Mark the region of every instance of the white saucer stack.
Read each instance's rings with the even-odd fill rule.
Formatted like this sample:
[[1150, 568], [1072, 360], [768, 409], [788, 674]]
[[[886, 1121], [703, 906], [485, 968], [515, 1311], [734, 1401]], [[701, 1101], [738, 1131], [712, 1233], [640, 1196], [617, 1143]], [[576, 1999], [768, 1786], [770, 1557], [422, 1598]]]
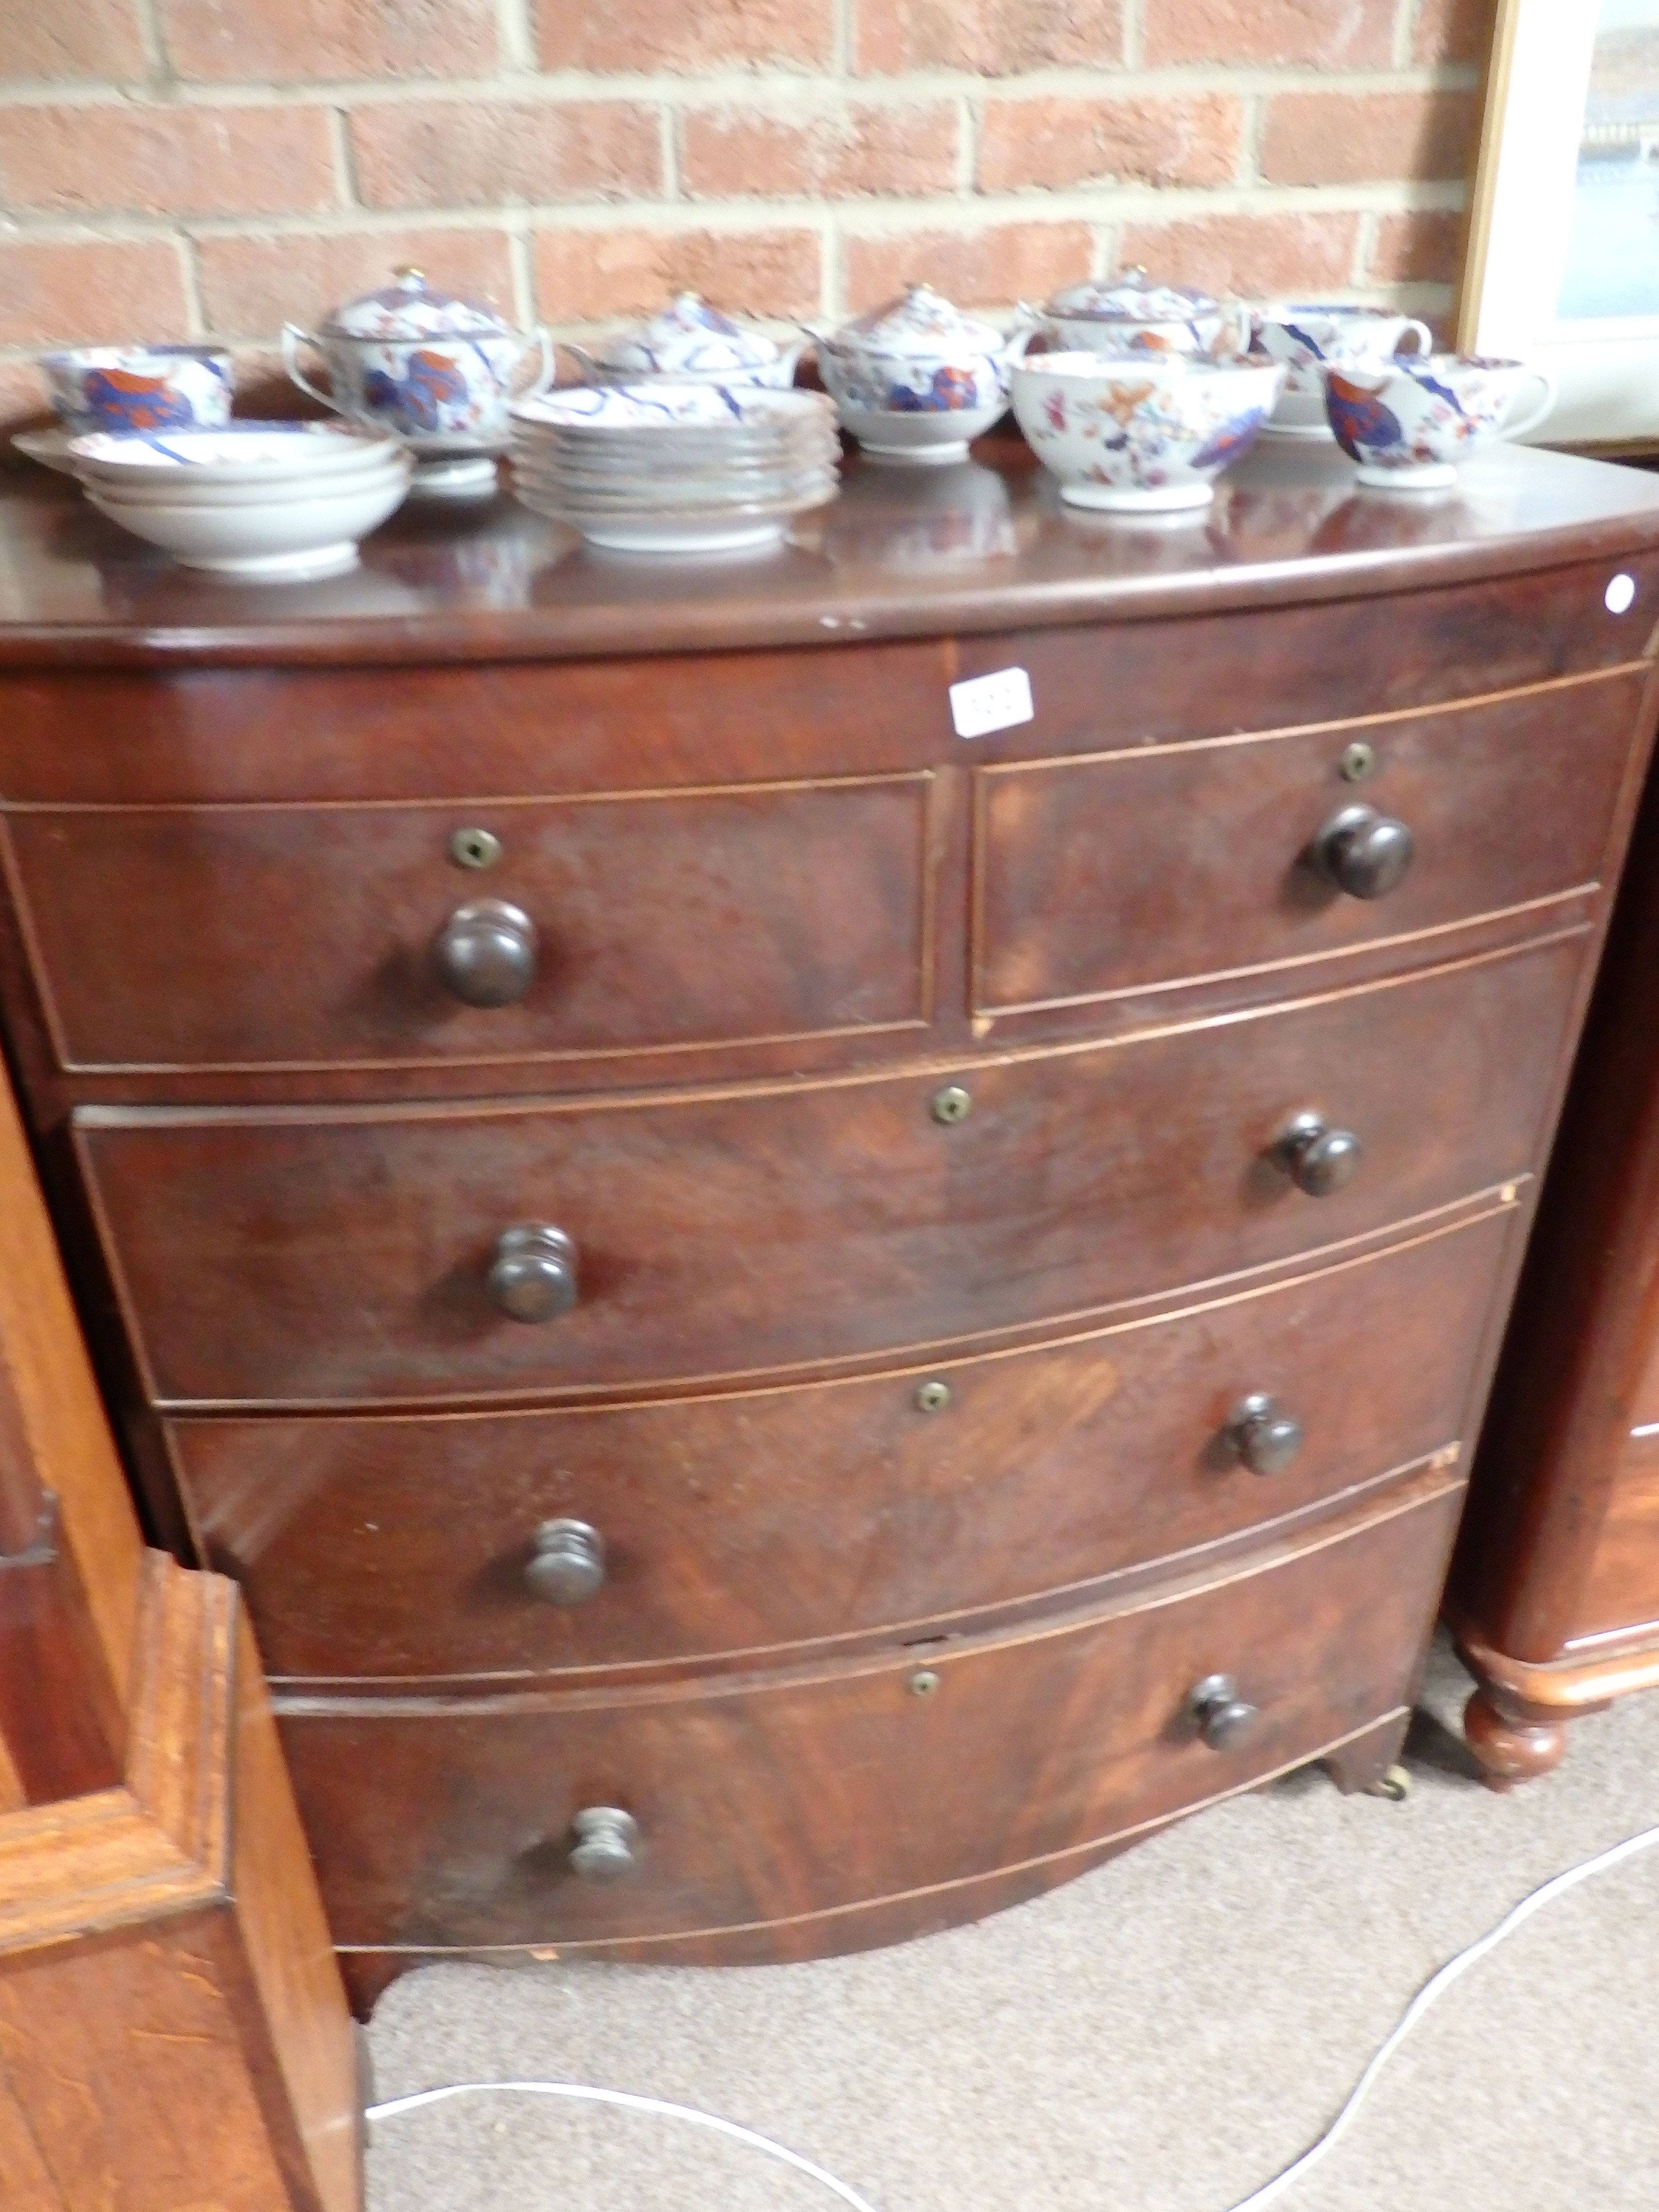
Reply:
[[841, 451], [833, 404], [820, 392], [655, 380], [632, 386], [575, 387], [525, 401], [513, 409], [513, 471], [516, 495], [532, 510], [572, 526], [596, 545], [633, 553], [708, 553], [751, 550], [777, 544], [792, 518], [836, 496]]
[[356, 564], [358, 542], [396, 510], [408, 490], [414, 464], [398, 440], [385, 432], [343, 424], [240, 422], [221, 428], [121, 434], [95, 432], [70, 441], [66, 457], [91, 503], [120, 526], [162, 548], [184, 565], [247, 580], [301, 580], [340, 573]]

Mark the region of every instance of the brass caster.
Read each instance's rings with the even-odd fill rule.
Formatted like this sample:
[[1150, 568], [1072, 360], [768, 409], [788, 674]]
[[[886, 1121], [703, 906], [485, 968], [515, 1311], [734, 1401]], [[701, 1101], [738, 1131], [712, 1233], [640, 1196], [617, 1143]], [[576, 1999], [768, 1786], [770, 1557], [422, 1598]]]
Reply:
[[1411, 1794], [1412, 1784], [1408, 1770], [1401, 1764], [1396, 1763], [1390, 1765], [1381, 1778], [1369, 1788], [1365, 1794], [1396, 1803], [1406, 1802]]

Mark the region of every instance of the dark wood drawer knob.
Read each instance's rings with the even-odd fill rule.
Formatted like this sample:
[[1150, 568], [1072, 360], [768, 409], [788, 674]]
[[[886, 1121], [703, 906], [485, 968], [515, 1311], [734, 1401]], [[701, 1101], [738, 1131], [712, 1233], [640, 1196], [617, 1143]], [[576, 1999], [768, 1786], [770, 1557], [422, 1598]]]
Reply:
[[526, 996], [537, 972], [538, 933], [531, 917], [518, 907], [499, 900], [479, 900], [456, 908], [438, 934], [434, 949], [434, 963], [441, 983], [455, 998], [475, 1008], [494, 1008], [514, 1003]]
[[510, 1319], [532, 1324], [545, 1322], [571, 1310], [578, 1295], [576, 1246], [571, 1237], [556, 1227], [529, 1224], [509, 1228], [499, 1237], [487, 1280], [488, 1295], [497, 1310]]
[[1356, 805], [1341, 809], [1328, 818], [1317, 833], [1312, 845], [1312, 860], [1316, 869], [1346, 894], [1362, 900], [1372, 900], [1389, 893], [1399, 884], [1411, 866], [1414, 848], [1412, 833], [1405, 823], [1368, 805]]
[[1257, 1719], [1258, 1708], [1238, 1697], [1237, 1680], [1226, 1674], [1206, 1676], [1191, 1691], [1188, 1702], [1202, 1741], [1212, 1749], [1223, 1750], [1244, 1739]]
[[1289, 1467], [1299, 1453], [1304, 1437], [1301, 1423], [1279, 1407], [1265, 1394], [1251, 1394], [1239, 1402], [1230, 1418], [1227, 1432], [1241, 1462], [1251, 1472], [1264, 1476], [1279, 1474]]
[[568, 1856], [572, 1869], [581, 1879], [599, 1883], [613, 1882], [629, 1877], [638, 1865], [640, 1831], [635, 1818], [623, 1809], [610, 1807], [594, 1807], [577, 1811], [571, 1826], [574, 1839]]
[[1364, 1152], [1360, 1139], [1352, 1132], [1330, 1126], [1322, 1116], [1312, 1113], [1297, 1115], [1283, 1132], [1274, 1148], [1275, 1155], [1297, 1188], [1310, 1197], [1322, 1198], [1341, 1189], [1353, 1178]]
[[565, 1607], [578, 1606], [596, 1595], [606, 1579], [605, 1549], [601, 1534], [591, 1525], [573, 1518], [559, 1518], [543, 1522], [535, 1534], [532, 1557], [525, 1570], [524, 1580], [528, 1594], [539, 1601]]

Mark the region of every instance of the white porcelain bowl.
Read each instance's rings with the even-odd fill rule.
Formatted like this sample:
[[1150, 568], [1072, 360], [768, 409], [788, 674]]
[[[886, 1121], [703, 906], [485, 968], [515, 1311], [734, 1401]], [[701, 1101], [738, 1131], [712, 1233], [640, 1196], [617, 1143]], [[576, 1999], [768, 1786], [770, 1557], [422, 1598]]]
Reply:
[[866, 453], [882, 460], [915, 465], [949, 465], [967, 459], [970, 441], [989, 431], [1006, 411], [1006, 403], [1000, 398], [993, 404], [939, 412], [866, 409], [843, 398], [837, 404], [842, 423]]
[[284, 476], [266, 484], [223, 483], [209, 477], [163, 480], [117, 481], [76, 469], [76, 473], [88, 495], [134, 507], [151, 505], [218, 509], [243, 509], [252, 505], [277, 507], [295, 502], [306, 503], [403, 482], [407, 474], [402, 454], [395, 452], [356, 468], [324, 476]]
[[1249, 449], [1280, 396], [1286, 370], [1282, 363], [1153, 355], [1114, 362], [1092, 352], [1033, 356], [1012, 371], [1012, 403], [1017, 419], [1039, 459], [1060, 479], [1062, 499], [1078, 507], [1121, 512], [1153, 512], [1203, 506], [1212, 497], [1215, 477]]
[[404, 501], [413, 469], [412, 458], [400, 454], [395, 465], [381, 474], [305, 496], [263, 496], [252, 489], [240, 503], [167, 502], [149, 498], [125, 498], [100, 484], [86, 486], [88, 500], [101, 513], [129, 532], [165, 550], [184, 566], [249, 580], [299, 580], [343, 572], [356, 564], [359, 541], [386, 520]]
[[146, 434], [94, 433], [71, 441], [67, 454], [78, 476], [118, 487], [127, 483], [175, 483], [186, 498], [191, 485], [209, 483], [257, 487], [308, 478], [323, 479], [362, 469], [399, 451], [398, 441], [386, 432], [350, 425], [313, 422], [270, 422], [246, 421], [214, 430]]

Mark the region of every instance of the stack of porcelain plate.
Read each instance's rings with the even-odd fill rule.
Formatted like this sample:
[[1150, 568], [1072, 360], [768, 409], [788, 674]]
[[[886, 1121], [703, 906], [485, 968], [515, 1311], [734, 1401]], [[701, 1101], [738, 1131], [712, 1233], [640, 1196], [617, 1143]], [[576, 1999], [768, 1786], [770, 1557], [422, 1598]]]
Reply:
[[792, 517], [836, 496], [840, 446], [832, 403], [822, 394], [801, 391], [661, 380], [608, 388], [580, 387], [525, 401], [514, 409], [513, 465], [516, 494], [531, 509], [569, 525], [596, 545], [622, 551], [690, 554], [750, 550], [776, 544]]
[[71, 441], [68, 459], [92, 504], [122, 527], [164, 549], [185, 566], [251, 580], [307, 580], [342, 572], [356, 565], [358, 542], [399, 507], [408, 489], [414, 464], [398, 440], [385, 432], [344, 424], [246, 422], [216, 428], [122, 434], [94, 432]]

